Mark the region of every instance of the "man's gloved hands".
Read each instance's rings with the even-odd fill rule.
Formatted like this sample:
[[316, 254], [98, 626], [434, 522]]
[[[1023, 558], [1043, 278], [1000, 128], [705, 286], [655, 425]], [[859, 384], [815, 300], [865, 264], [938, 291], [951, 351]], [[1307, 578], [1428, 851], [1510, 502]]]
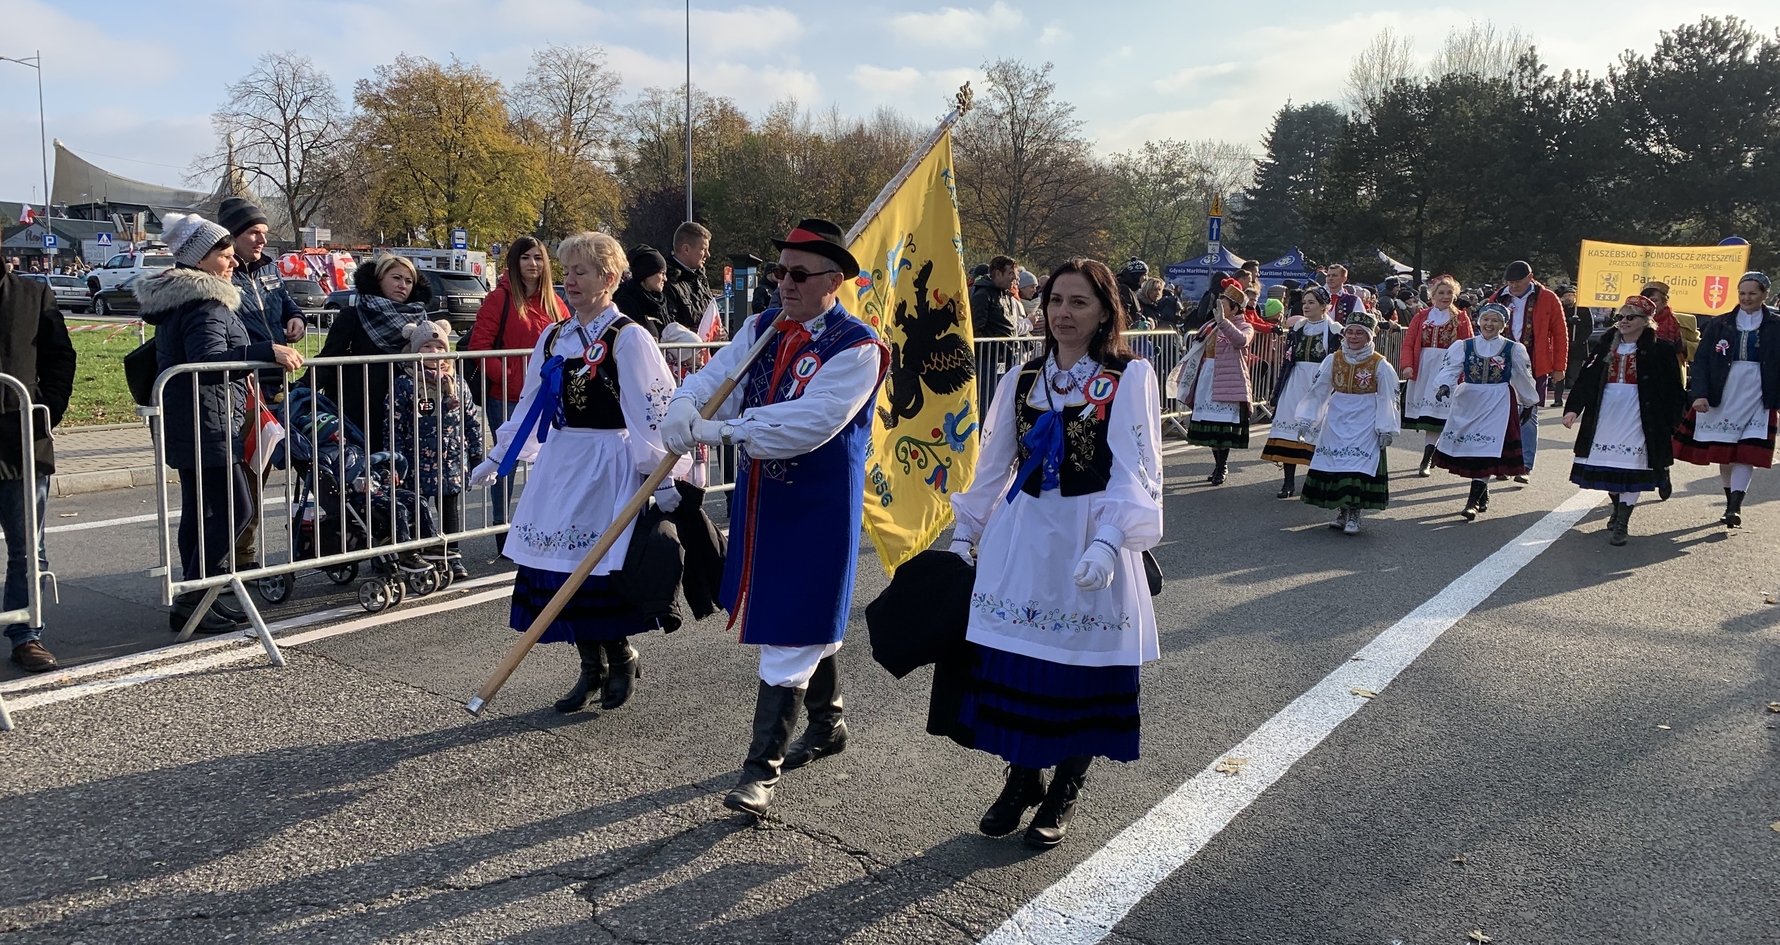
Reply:
[[656, 507], [664, 513], [671, 514], [679, 507], [682, 497], [673, 480], [668, 478], [652, 494]]
[[954, 537], [951, 542], [948, 550], [962, 558], [965, 562], [974, 566], [976, 562], [974, 547], [971, 541], [967, 539]]
[[1116, 563], [1116, 557], [1112, 548], [1104, 542], [1096, 541], [1091, 543], [1078, 561], [1073, 574], [1074, 583], [1082, 589], [1093, 590], [1105, 589], [1111, 585]]
[[1377, 431], [1376, 434], [1378, 444], [1380, 448], [1388, 448], [1391, 444], [1394, 438], [1394, 434], [1387, 431]]
[[719, 447], [723, 443], [722, 436], [723, 421], [699, 419], [694, 422], [692, 429], [692, 437], [696, 442]]
[[682, 455], [691, 452], [696, 443], [692, 430], [694, 423], [700, 419], [698, 407], [690, 397], [672, 399], [660, 429], [664, 447], [671, 452]]
[[498, 477], [499, 463], [491, 458], [486, 458], [475, 467], [469, 478], [469, 485], [473, 488], [485, 487], [493, 483]]

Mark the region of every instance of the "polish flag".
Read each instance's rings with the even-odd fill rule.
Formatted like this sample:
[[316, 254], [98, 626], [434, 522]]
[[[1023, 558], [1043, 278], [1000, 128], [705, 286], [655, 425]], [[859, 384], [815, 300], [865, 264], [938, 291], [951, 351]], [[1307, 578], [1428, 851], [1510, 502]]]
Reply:
[[261, 401], [258, 383], [249, 383], [246, 403], [249, 429], [244, 432], [244, 458], [248, 466], [258, 475], [263, 475], [285, 437], [285, 431], [274, 415]]
[[28, 204], [22, 205], [19, 218], [17, 222], [22, 225], [29, 225], [35, 222], [36, 216], [36, 211]]
[[704, 311], [699, 325], [698, 334], [701, 339], [706, 342], [721, 340], [724, 336], [724, 329], [720, 318], [717, 304], [713, 299]]

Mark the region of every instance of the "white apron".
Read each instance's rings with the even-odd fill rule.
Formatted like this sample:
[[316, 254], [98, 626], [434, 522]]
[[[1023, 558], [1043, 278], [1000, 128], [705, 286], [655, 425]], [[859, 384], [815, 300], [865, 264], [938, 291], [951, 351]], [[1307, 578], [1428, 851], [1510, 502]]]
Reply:
[[1442, 348], [1424, 347], [1419, 352], [1414, 378], [1407, 382], [1403, 412], [1403, 419], [1426, 418], [1449, 419], [1451, 411], [1451, 403], [1438, 401], [1434, 396], [1438, 387], [1437, 378], [1447, 350]]
[[[563, 573], [572, 572], [644, 481], [628, 451], [629, 431], [621, 429], [568, 428], [552, 430], [529, 469], [526, 485], [518, 500], [503, 554], [519, 565]], [[621, 568], [627, 552], [632, 526], [626, 529], [591, 573], [603, 576]]]
[[1317, 367], [1315, 362], [1296, 364], [1288, 376], [1286, 384], [1279, 396], [1277, 408], [1268, 434], [1268, 438], [1294, 441], [1299, 440], [1300, 436], [1296, 423], [1300, 405], [1305, 393], [1312, 385]]
[[1378, 397], [1377, 393], [1347, 393], [1335, 392], [1331, 396], [1319, 423], [1320, 432], [1309, 468], [1313, 471], [1342, 474], [1355, 473], [1371, 476], [1378, 473], [1379, 449], [1377, 429]]
[[1202, 362], [1195, 384], [1194, 406], [1191, 411], [1192, 419], [1200, 422], [1211, 423], [1240, 424], [1241, 420], [1239, 404], [1214, 400], [1212, 394], [1215, 376], [1215, 358], [1206, 358]]
[[1744, 439], [1763, 440], [1767, 438], [1768, 416], [1763, 403], [1759, 361], [1738, 361], [1731, 366], [1719, 405], [1704, 414], [1696, 414], [1694, 438], [1696, 442], [1733, 444]]
[[1618, 469], [1639, 470], [1650, 469], [1636, 383], [1612, 383], [1605, 386], [1597, 416], [1595, 430], [1589, 454], [1581, 460], [1584, 465]]
[[1510, 385], [1506, 383], [1486, 384], [1462, 383], [1451, 394], [1452, 404], [1447, 422], [1438, 440], [1437, 447], [1440, 452], [1452, 457], [1483, 457], [1500, 458], [1504, 452], [1510, 413], [1512, 409]]

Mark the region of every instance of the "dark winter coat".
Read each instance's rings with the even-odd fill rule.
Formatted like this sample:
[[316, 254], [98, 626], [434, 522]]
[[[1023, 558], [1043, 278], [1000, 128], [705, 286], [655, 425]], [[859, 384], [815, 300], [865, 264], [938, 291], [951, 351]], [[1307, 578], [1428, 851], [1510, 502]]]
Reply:
[[[310, 370], [307, 382], [330, 399], [347, 419], [364, 431], [369, 442], [369, 452], [379, 452], [388, 448], [388, 424], [384, 412], [395, 374], [401, 373], [402, 365], [390, 363], [318, 366]], [[318, 354], [320, 358], [372, 356], [401, 353], [380, 348], [363, 326], [359, 309], [355, 304], [343, 311], [329, 329], [327, 340]], [[381, 295], [375, 274], [375, 262], [366, 261], [355, 270], [354, 287], [361, 295]], [[425, 305], [431, 301], [431, 288], [424, 278], [416, 282], [408, 300]]]
[[674, 319], [670, 312], [667, 292], [656, 293], [648, 291], [639, 280], [632, 278], [622, 283], [613, 295], [613, 303], [621, 313], [644, 327], [659, 343], [664, 326]]
[[1007, 290], [996, 286], [990, 276], [981, 276], [971, 284], [969, 298], [973, 331], [975, 339], [1012, 337], [1017, 329], [1018, 302]]
[[675, 484], [683, 499], [674, 512], [666, 515], [652, 505], [645, 509], [636, 522], [624, 563], [613, 579], [615, 588], [638, 609], [650, 626], [672, 633], [684, 624], [677, 597], [682, 591], [695, 620], [704, 618], [718, 610], [716, 600], [724, 568], [725, 539], [703, 509], [704, 489], [682, 481]]
[[672, 319], [695, 333], [699, 330], [705, 310], [714, 298], [714, 294], [708, 285], [703, 271], [690, 269], [671, 254], [666, 256], [667, 270], [667, 279], [664, 291], [669, 313]]
[[422, 384], [413, 373], [424, 369], [415, 364], [397, 375], [385, 412], [390, 417], [389, 444], [409, 460], [410, 478], [416, 483], [409, 486], [427, 499], [463, 493], [469, 471], [484, 458], [483, 423], [467, 382], [455, 374], [444, 377], [438, 384]]
[[[51, 427], [60, 422], [70, 401], [75, 378], [76, 354], [51, 290], [46, 284], [22, 278], [8, 271], [5, 261], [0, 259], [0, 372], [18, 378], [30, 392], [34, 403], [48, 406]], [[21, 412], [11, 398], [0, 396], [0, 479], [22, 479]], [[34, 431], [35, 467], [40, 476], [54, 472], [53, 442], [50, 430], [38, 422]]]
[[[1679, 364], [1674, 347], [1658, 338], [1652, 328], [1646, 327], [1637, 343], [1637, 381], [1641, 421], [1650, 469], [1663, 469], [1673, 465], [1672, 436], [1687, 407]], [[1610, 362], [1619, 342], [1618, 330], [1612, 330], [1590, 345], [1580, 374], [1574, 379], [1563, 410], [1580, 416], [1574, 450], [1578, 457], [1587, 457], [1592, 450]]]
[[[1719, 407], [1730, 371], [1735, 362], [1737, 335], [1736, 323], [1737, 311], [1733, 309], [1730, 313], [1709, 319], [1702, 324], [1699, 343], [1688, 376], [1688, 396], [1690, 401], [1705, 398], [1713, 408]], [[1772, 307], [1764, 307], [1764, 316], [1758, 331], [1758, 342], [1760, 350], [1760, 371], [1764, 405], [1769, 409], [1780, 409], [1780, 313]]]
[[[252, 340], [283, 344], [286, 340], [285, 323], [292, 319], [303, 320], [303, 313], [284, 287], [276, 262], [270, 255], [263, 255], [256, 263], [240, 265], [232, 276], [232, 283], [241, 293], [241, 303], [238, 312]], [[269, 396], [283, 388], [284, 373], [274, 368], [259, 372], [260, 384]]]
[[[274, 360], [272, 341], [253, 341], [237, 313], [241, 293], [228, 282], [197, 269], [177, 268], [137, 279], [135, 291], [143, 321], [156, 328], [155, 340], [158, 366], [161, 371], [188, 363]], [[164, 389], [163, 413], [166, 465], [179, 470], [226, 466], [243, 461], [248, 379], [253, 371], [198, 372], [195, 403], [191, 375], [170, 378]]]

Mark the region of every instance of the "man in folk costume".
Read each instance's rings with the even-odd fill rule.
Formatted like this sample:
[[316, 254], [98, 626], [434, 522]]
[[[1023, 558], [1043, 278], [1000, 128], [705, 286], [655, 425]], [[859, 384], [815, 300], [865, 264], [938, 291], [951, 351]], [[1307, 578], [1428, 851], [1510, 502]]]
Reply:
[[[807, 218], [776, 244], [781, 251], [780, 305], [750, 319], [704, 369], [688, 377], [671, 404], [662, 432], [667, 448], [683, 454], [699, 443], [737, 447], [739, 459], [729, 548], [720, 600], [740, 629], [741, 643], [759, 646], [759, 681], [751, 744], [737, 784], [723, 802], [732, 809], [763, 817], [769, 808], [781, 767], [795, 767], [844, 749], [846, 738], [836, 659], [849, 614], [862, 521], [862, 499], [873, 404], [890, 355], [873, 330], [836, 303], [840, 287], [861, 272], [835, 223]], [[779, 331], [711, 420], [700, 419], [699, 410], [775, 320]], [[809, 724], [798, 744], [789, 744], [801, 708], [808, 706]]]
[[1347, 285], [1348, 271], [1343, 264], [1331, 264], [1325, 269], [1326, 286], [1331, 298], [1329, 310], [1329, 316], [1337, 326], [1345, 325], [1347, 317], [1357, 310], [1363, 311], [1365, 307], [1361, 299], [1352, 287]]
[[[1516, 261], [1509, 264], [1504, 273], [1505, 285], [1493, 299], [1511, 311], [1506, 333], [1508, 337], [1524, 346], [1530, 356], [1538, 399], [1532, 406], [1536, 409], [1522, 422], [1521, 437], [1524, 462], [1530, 475], [1533, 468], [1537, 446], [1537, 408], [1543, 407], [1549, 384], [1562, 382], [1568, 363], [1569, 335], [1561, 301], [1555, 293], [1535, 280], [1529, 262]], [[1527, 476], [1515, 476], [1515, 481], [1525, 483]]]

